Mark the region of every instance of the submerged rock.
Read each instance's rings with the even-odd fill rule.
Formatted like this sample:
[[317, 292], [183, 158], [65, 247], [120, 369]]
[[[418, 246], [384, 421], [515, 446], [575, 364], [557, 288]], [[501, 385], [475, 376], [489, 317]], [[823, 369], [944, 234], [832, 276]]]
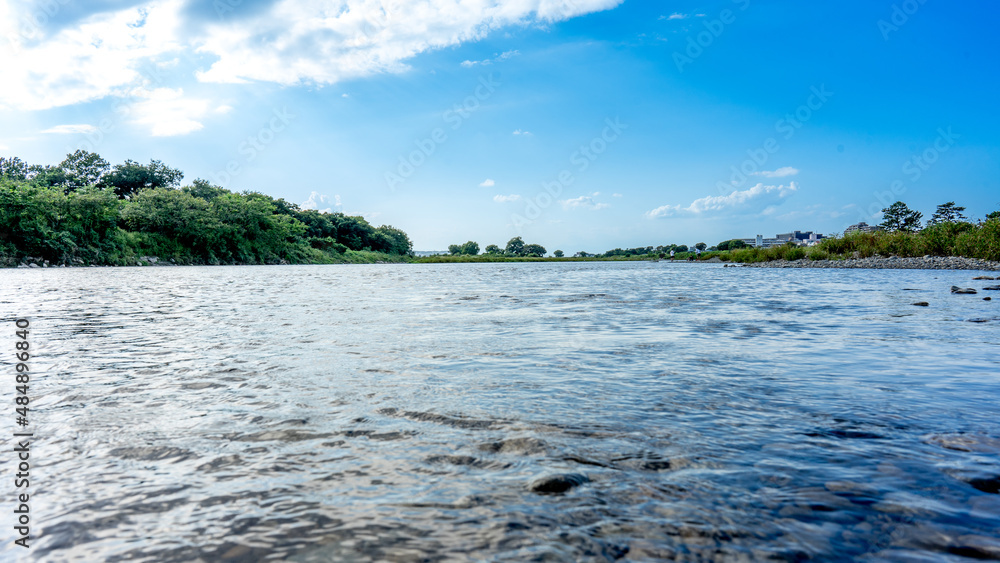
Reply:
[[994, 285], [996, 286], [991, 286], [985, 287], [982, 289], [987, 290], [993, 290], [1000, 291], [1000, 285]]
[[984, 297], [983, 300], [986, 301], [991, 301], [992, 298], [990, 297]]
[[559, 494], [570, 490], [589, 481], [587, 477], [583, 475], [574, 473], [547, 476], [534, 481], [529, 486], [529, 490], [536, 493], [543, 494]]
[[957, 286], [951, 286], [951, 294], [975, 294], [978, 292], [974, 289], [970, 288], [961, 288]]
[[915, 306], [920, 306], [925, 307], [929, 306], [929, 303], [927, 302], [916, 302], [912, 304]]

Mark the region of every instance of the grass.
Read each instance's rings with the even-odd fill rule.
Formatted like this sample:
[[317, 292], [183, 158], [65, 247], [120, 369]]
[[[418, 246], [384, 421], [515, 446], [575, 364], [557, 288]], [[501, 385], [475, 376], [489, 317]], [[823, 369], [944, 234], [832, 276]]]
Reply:
[[841, 237], [821, 240], [818, 245], [807, 250], [790, 244], [782, 246], [766, 248], [747, 248], [728, 251], [728, 256], [721, 259], [744, 263], [749, 263], [779, 260], [798, 260], [804, 258], [811, 260], [840, 260], [852, 258], [868, 258], [874, 256], [922, 257], [926, 255], [937, 256], [951, 256], [1000, 261], [1000, 220], [993, 219], [977, 225], [970, 223], [943, 223], [931, 226], [917, 232], [896, 232], [854, 233]]

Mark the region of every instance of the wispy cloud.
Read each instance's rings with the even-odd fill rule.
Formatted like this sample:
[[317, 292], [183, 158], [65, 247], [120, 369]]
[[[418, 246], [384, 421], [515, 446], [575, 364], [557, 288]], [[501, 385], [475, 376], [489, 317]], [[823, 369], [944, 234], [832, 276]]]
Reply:
[[502, 203], [512, 202], [520, 200], [520, 195], [515, 194], [507, 195], [501, 195], [497, 194], [499, 195], [495, 195], [493, 199], [495, 202]]
[[479, 186], [482, 187], [491, 187], [495, 186], [495, 181], [492, 179], [487, 178], [487, 179], [480, 183]]
[[766, 178], [778, 178], [797, 175], [800, 171], [798, 169], [791, 167], [782, 167], [772, 171], [760, 171], [751, 173], [752, 176], [758, 176]]
[[767, 186], [761, 183], [743, 191], [733, 191], [730, 195], [720, 196], [710, 196], [694, 200], [689, 206], [685, 207], [678, 205], [665, 205], [649, 211], [645, 214], [647, 218], [652, 219], [682, 215], [701, 215], [736, 210], [746, 210], [750, 203], [765, 203], [764, 209], [798, 190], [798, 185], [792, 182], [787, 186]]
[[530, 136], [534, 135], [531, 132], [520, 129], [516, 129], [512, 134], [518, 136]]
[[678, 13], [674, 13], [668, 16], [662, 15], [658, 18], [661, 20], [675, 20], [686, 19], [688, 16], [685, 14]]
[[[610, 205], [606, 203], [597, 203], [592, 196], [581, 196], [579, 197], [560, 201], [564, 209], [585, 209], [598, 210], [610, 207]], [[594, 196], [599, 195], [599, 192], [595, 192]]]
[[460, 63], [462, 67], [469, 68], [479, 65], [489, 65], [509, 59], [520, 54], [519, 50], [511, 50], [498, 54], [492, 58], [476, 61], [466, 60]]
[[41, 133], [48, 134], [83, 134], [90, 133], [97, 131], [97, 127], [87, 124], [68, 124], [64, 125], [60, 125], [41, 131]]
[[623, 197], [623, 194], [619, 193], [614, 193], [613, 196], [614, 197], [620, 198]]

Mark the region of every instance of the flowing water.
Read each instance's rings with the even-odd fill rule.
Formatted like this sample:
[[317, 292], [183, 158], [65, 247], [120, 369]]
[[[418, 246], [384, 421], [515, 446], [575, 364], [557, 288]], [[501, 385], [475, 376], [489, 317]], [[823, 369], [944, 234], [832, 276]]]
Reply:
[[0, 271], [4, 370], [12, 375], [15, 317], [31, 321], [31, 549], [13, 545], [14, 376], [4, 378], [2, 423], [2, 559], [29, 561], [651, 561], [838, 560], [941, 561], [1000, 557], [1000, 302], [949, 293], [952, 285], [981, 288], [971, 272], [745, 269], [670, 263], [568, 263], [560, 264], [487, 264], [46, 269]]

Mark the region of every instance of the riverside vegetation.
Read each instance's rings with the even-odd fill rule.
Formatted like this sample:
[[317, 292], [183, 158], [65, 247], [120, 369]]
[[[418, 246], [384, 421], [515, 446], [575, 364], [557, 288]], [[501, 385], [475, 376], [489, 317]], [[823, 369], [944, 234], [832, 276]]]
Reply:
[[113, 167], [97, 154], [78, 150], [56, 166], [29, 165], [17, 158], [0, 158], [0, 266], [12, 267], [26, 262], [39, 265], [132, 265], [156, 262], [182, 264], [255, 264], [407, 261], [412, 253], [412, 244], [406, 233], [390, 226], [374, 227], [363, 218], [308, 209], [256, 192], [235, 193], [200, 179], [181, 187], [182, 173], [155, 160], [145, 165], [130, 160]]

